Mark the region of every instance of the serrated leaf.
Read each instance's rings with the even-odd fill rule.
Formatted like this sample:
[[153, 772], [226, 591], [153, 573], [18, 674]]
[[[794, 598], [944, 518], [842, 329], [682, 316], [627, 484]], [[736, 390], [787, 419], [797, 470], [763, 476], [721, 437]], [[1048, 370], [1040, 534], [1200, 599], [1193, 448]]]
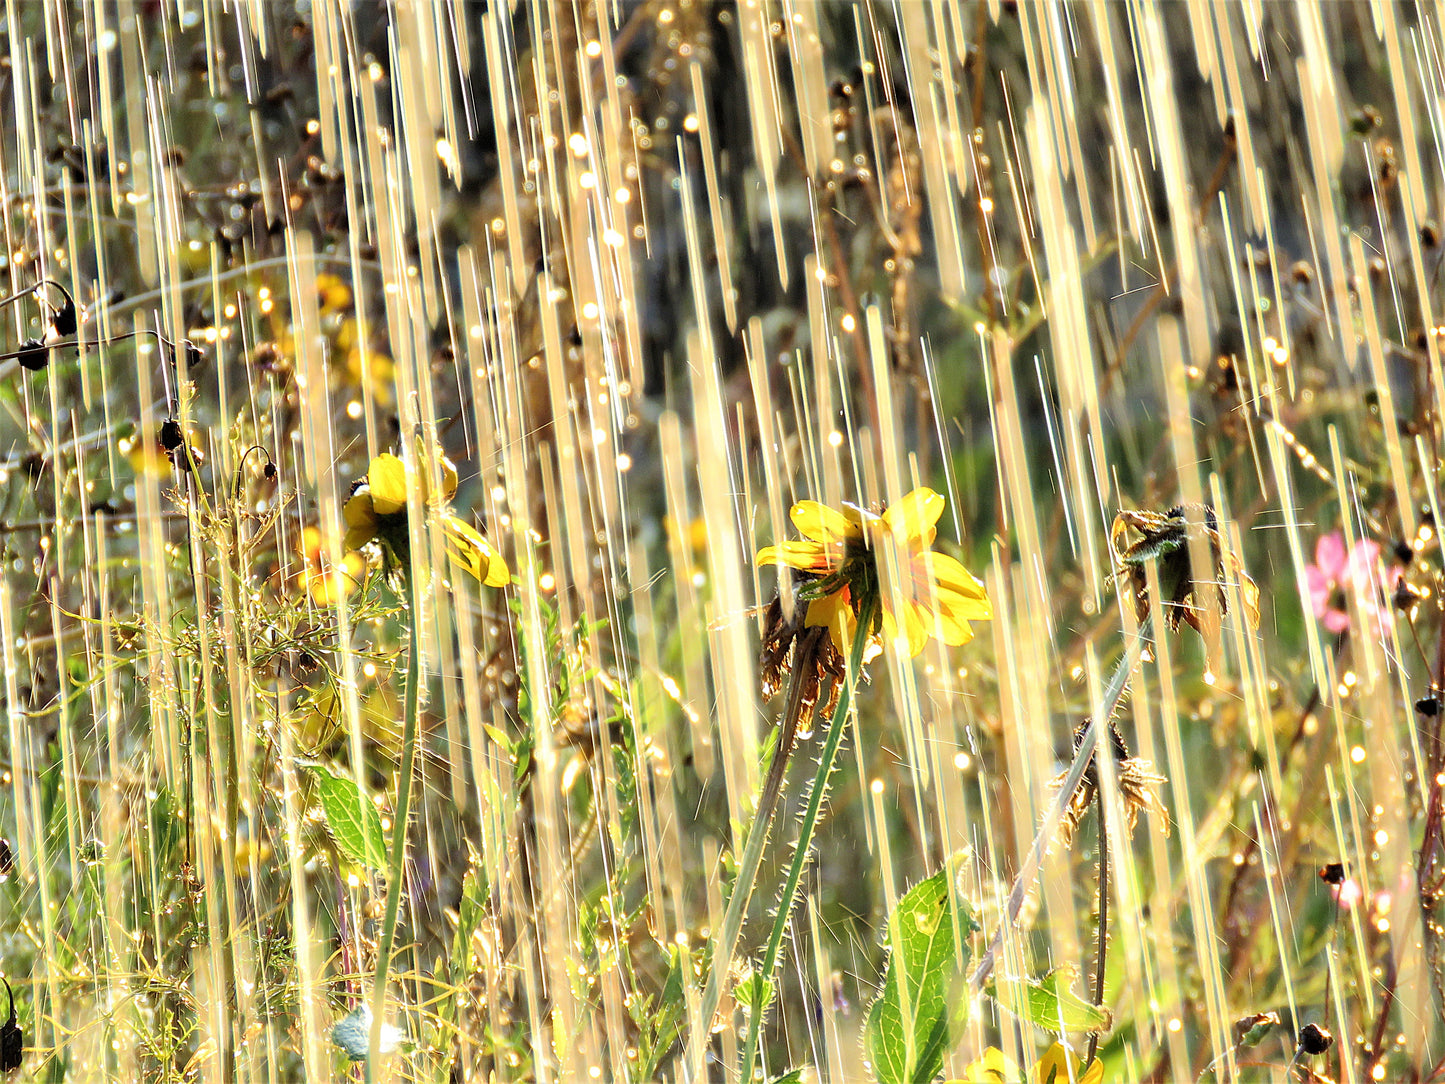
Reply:
[[375, 869], [386, 869], [387, 857], [383, 825], [376, 805], [362, 794], [353, 780], [336, 773], [326, 765], [315, 762], [304, 762], [299, 765], [313, 774], [329, 831], [346, 857], [357, 863]]
[[1077, 973], [1073, 968], [1061, 967], [1046, 974], [1042, 980], [1000, 978], [983, 989], [985, 994], [997, 1000], [1006, 1009], [1049, 1031], [1058, 1032], [1094, 1032], [1108, 1030], [1112, 1025], [1112, 1012], [1105, 1007], [1094, 1005], [1075, 994], [1069, 989]]
[[956, 888], [956, 860], [950, 860], [944, 868], [903, 895], [888, 920], [889, 960], [882, 990], [869, 1009], [864, 1035], [865, 1054], [875, 1077], [883, 1084], [927, 1084], [940, 1072], [944, 1059], [962, 1035], [969, 1007], [964, 975], [970, 953], [965, 939], [978, 928], [971, 909]]
[[772, 1001], [774, 990], [774, 984], [759, 972], [754, 971], [738, 982], [734, 989], [734, 998], [740, 1006], [752, 1011], [764, 1011]]

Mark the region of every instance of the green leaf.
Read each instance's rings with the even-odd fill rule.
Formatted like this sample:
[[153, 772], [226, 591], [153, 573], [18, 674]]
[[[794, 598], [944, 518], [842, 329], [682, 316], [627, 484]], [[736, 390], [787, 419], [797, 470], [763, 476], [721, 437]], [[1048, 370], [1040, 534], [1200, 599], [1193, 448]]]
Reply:
[[374, 869], [384, 869], [387, 865], [387, 856], [381, 817], [374, 803], [361, 792], [353, 780], [335, 773], [329, 766], [316, 762], [301, 762], [299, 766], [312, 773], [316, 781], [319, 797], [329, 830], [341, 850], [350, 860]]
[[774, 1077], [769, 1082], [769, 1084], [801, 1084], [806, 1067], [800, 1067]]
[[984, 988], [984, 993], [998, 1001], [1005, 1009], [1021, 1016], [1040, 1027], [1053, 1032], [1096, 1032], [1106, 1030], [1112, 1026], [1112, 1014], [1108, 1008], [1094, 1005], [1076, 995], [1070, 988], [1077, 972], [1071, 967], [1060, 967], [1046, 974], [1042, 980], [1020, 979], [1000, 979]]
[[888, 919], [889, 960], [882, 991], [870, 1008], [864, 1034], [865, 1054], [875, 1077], [884, 1084], [928, 1084], [941, 1070], [944, 1058], [962, 1036], [969, 1010], [965, 973], [970, 952], [965, 938], [979, 928], [971, 909], [956, 889], [957, 858], [946, 863], [944, 868], [906, 893]]
[[752, 1012], [765, 1011], [772, 1000], [774, 992], [773, 983], [759, 972], [753, 971], [739, 981], [734, 990], [734, 997], [740, 1006]]

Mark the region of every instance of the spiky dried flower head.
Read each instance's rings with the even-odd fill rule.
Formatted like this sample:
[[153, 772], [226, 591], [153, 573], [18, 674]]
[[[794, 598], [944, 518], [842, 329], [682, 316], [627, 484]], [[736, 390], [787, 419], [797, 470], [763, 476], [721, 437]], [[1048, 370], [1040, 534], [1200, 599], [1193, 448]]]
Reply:
[[[799, 699], [803, 718], [809, 717], [825, 685], [830, 685], [829, 699], [822, 709], [825, 715], [830, 714], [835, 704], [846, 672], [845, 659], [831, 638], [820, 629], [810, 629], [805, 623], [806, 608], [801, 605], [793, 607], [791, 619], [785, 614], [781, 598], [776, 596], [764, 610], [764, 624], [760, 649], [760, 682], [763, 698], [768, 701], [781, 690], [798, 666], [809, 666], [808, 672], [801, 675], [804, 685]], [[805, 581], [815, 578], [804, 572], [801, 576]]]
[[[1220, 612], [1228, 613], [1227, 578], [1232, 576], [1237, 582], [1246, 618], [1251, 628], [1259, 627], [1259, 588], [1243, 569], [1242, 560], [1223, 542], [1214, 508], [1202, 504], [1177, 505], [1165, 512], [1134, 510], [1119, 512], [1112, 525], [1110, 542], [1119, 563], [1114, 573], [1133, 593], [1137, 618], [1142, 622], [1151, 610], [1147, 568], [1150, 561], [1157, 562], [1162, 614], [1171, 630], [1177, 630], [1182, 620], [1200, 633], [1206, 605], [1204, 588], [1215, 587]], [[1194, 569], [1191, 551], [1200, 542], [1207, 544], [1211, 568]], [[1129, 543], [1130, 531], [1139, 537]]]
[[[1164, 835], [1169, 836], [1169, 815], [1155, 790], [1168, 779], [1154, 770], [1151, 761], [1132, 757], [1113, 719], [1108, 722], [1109, 747], [1114, 756], [1116, 780], [1127, 826], [1131, 834], [1137, 824], [1139, 814], [1146, 811], [1156, 816]], [[1097, 756], [1090, 764], [1070, 800], [1061, 822], [1060, 836], [1065, 846], [1071, 846], [1078, 828], [1100, 789]], [[1086, 722], [1074, 730], [1073, 747], [1077, 751], [1087, 728]], [[1057, 791], [1064, 783], [1069, 773], [1065, 772], [1052, 779], [1049, 786]]]

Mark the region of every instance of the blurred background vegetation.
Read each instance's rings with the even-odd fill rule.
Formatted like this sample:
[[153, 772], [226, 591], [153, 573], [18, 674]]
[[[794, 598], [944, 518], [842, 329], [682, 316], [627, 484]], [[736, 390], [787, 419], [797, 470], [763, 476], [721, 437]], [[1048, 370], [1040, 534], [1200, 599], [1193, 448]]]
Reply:
[[[1110, 1080], [1445, 1080], [1442, 957], [1445, 628], [1439, 605], [1441, 199], [1445, 184], [1441, 13], [1427, 4], [1013, 4], [1001, 0], [362, 2], [57, 1], [11, 4], [0, 17], [6, 358], [0, 362], [0, 626], [5, 714], [0, 968], [14, 991], [25, 1078], [44, 1080], [735, 1080], [745, 1017], [729, 982], [716, 1020], [699, 1013], [712, 943], [778, 711], [757, 689], [758, 612], [778, 586], [753, 553], [792, 532], [785, 511], [796, 498], [879, 507], [924, 484], [948, 497], [938, 543], [986, 582], [995, 613], [970, 645], [878, 660], [852, 717], [764, 1028], [766, 1075], [867, 1080], [859, 1034], [884, 970], [884, 920], [901, 893], [954, 856], [986, 934], [1133, 620], [1111, 582], [1115, 513], [1207, 502], [1263, 594], [1258, 631], [1231, 613], [1203, 639], [1162, 634], [1118, 719], [1134, 753], [1156, 765], [1169, 815], [1114, 838], [1112, 930], [1100, 1055]], [[358, 784], [388, 832], [402, 748], [408, 613], [375, 553], [344, 553], [341, 506], [373, 456], [436, 442], [460, 469], [454, 509], [505, 554], [515, 580], [497, 592], [448, 571], [435, 525], [411, 524], [422, 669], [418, 786], [402, 886], [342, 822], [371, 816], [326, 781]], [[1073, 966], [1080, 997], [1093, 990], [1098, 835], [1087, 819], [1071, 848], [1055, 847], [1007, 950], [1010, 976]], [[388, 891], [404, 893], [384, 1056], [376, 1065], [332, 1031], [363, 1004]], [[804, 733], [733, 967], [757, 959], [818, 751]], [[991, 1045], [1028, 1066], [1055, 1037], [986, 1002], [944, 1066], [955, 1080]], [[1281, 1022], [1248, 1046], [1235, 1022], [1274, 1012]], [[1319, 1057], [1298, 1048], [1311, 1021], [1337, 1040]]]

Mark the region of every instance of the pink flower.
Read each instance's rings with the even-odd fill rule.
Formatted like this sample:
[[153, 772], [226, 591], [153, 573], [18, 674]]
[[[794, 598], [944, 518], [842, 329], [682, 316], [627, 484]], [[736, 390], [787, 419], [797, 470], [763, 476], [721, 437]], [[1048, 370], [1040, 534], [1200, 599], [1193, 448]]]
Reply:
[[1304, 569], [1313, 614], [1330, 632], [1338, 634], [1350, 628], [1349, 601], [1351, 597], [1363, 618], [1377, 628], [1383, 615], [1382, 598], [1384, 578], [1379, 560], [1380, 546], [1373, 541], [1360, 540], [1347, 553], [1341, 532], [1335, 532], [1320, 537], [1316, 545], [1315, 562]]

